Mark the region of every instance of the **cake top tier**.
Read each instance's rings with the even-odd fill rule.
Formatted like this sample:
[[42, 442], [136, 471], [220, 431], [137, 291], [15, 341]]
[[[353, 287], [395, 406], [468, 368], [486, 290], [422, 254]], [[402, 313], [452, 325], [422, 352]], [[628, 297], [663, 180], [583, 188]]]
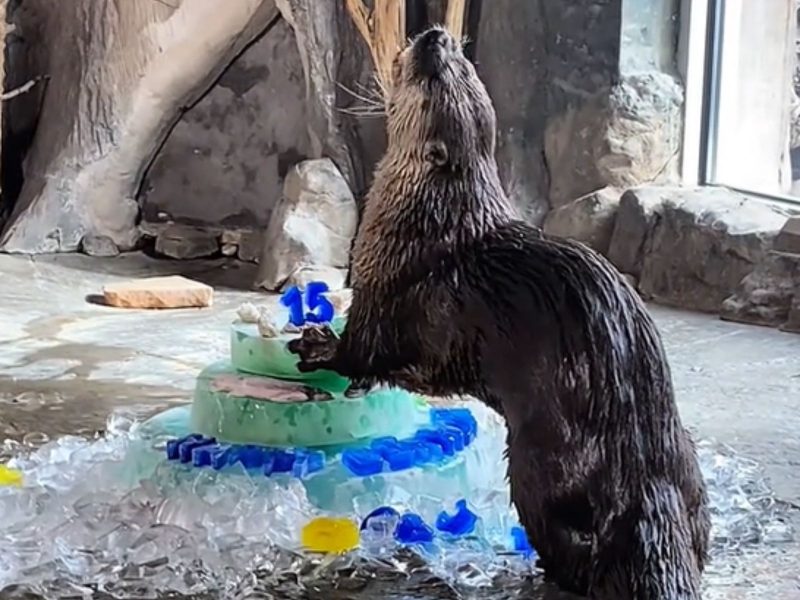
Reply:
[[259, 335], [266, 338], [274, 338], [284, 334], [298, 334], [305, 325], [328, 323], [343, 323], [352, 299], [352, 291], [348, 289], [330, 291], [325, 282], [310, 282], [304, 291], [293, 285], [283, 293], [277, 306], [270, 307], [266, 305], [257, 306], [251, 303], [246, 303], [239, 307], [237, 314], [238, 318], [237, 323], [254, 324], [258, 326]]
[[296, 381], [312, 381], [318, 384], [325, 380], [336, 388], [346, 385], [346, 381], [335, 374], [325, 371], [301, 373], [295, 368], [298, 358], [287, 350], [287, 343], [298, 336], [304, 327], [311, 324], [328, 323], [338, 334], [343, 330], [351, 296], [350, 289], [331, 293], [323, 282], [311, 282], [304, 291], [293, 286], [281, 296], [279, 305], [274, 307], [245, 304], [238, 309], [238, 319], [231, 327], [231, 360], [235, 368], [240, 372]]

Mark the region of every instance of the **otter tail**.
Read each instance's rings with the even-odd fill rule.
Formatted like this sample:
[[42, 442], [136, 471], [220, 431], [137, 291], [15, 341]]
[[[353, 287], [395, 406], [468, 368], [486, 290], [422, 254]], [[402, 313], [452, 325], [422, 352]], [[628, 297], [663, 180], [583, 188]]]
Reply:
[[701, 600], [701, 568], [694, 546], [690, 518], [681, 495], [674, 485], [662, 480], [649, 483], [640, 503], [614, 518], [604, 529], [606, 534], [599, 537], [593, 568], [593, 579], [589, 596], [596, 600]]

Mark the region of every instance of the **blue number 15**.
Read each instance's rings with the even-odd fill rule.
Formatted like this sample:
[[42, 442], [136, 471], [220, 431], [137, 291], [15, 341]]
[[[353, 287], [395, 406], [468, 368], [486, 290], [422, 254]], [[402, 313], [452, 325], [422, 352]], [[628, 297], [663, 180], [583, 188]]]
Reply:
[[304, 312], [304, 300], [298, 287], [292, 285], [281, 297], [281, 303], [289, 309], [289, 319], [291, 324], [298, 327], [303, 326], [306, 322], [313, 323], [326, 323], [332, 321], [334, 314], [334, 306], [324, 294], [329, 291], [328, 285], [320, 280], [308, 284], [305, 291], [305, 305], [310, 311]]

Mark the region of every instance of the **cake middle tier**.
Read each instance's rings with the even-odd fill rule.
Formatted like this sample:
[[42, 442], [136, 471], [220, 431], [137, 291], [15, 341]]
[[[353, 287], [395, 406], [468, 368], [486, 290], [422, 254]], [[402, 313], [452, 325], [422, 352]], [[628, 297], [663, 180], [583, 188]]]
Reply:
[[413, 432], [425, 416], [424, 403], [416, 396], [400, 389], [382, 388], [374, 390], [362, 397], [351, 399], [344, 396], [347, 380], [334, 375], [328, 379], [304, 382], [282, 380], [241, 372], [229, 362], [223, 361], [209, 366], [198, 375], [191, 413], [193, 430], [225, 442], [282, 447], [315, 447], [345, 445], [380, 436], [401, 436]]

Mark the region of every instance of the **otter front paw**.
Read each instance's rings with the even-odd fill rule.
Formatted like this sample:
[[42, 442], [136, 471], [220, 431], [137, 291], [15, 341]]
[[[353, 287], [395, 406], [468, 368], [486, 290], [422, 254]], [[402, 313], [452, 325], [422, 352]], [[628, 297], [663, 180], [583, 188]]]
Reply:
[[323, 369], [333, 369], [339, 339], [330, 327], [314, 325], [304, 328], [300, 337], [288, 342], [287, 348], [291, 353], [300, 356], [300, 361], [296, 364], [299, 371], [305, 373]]

